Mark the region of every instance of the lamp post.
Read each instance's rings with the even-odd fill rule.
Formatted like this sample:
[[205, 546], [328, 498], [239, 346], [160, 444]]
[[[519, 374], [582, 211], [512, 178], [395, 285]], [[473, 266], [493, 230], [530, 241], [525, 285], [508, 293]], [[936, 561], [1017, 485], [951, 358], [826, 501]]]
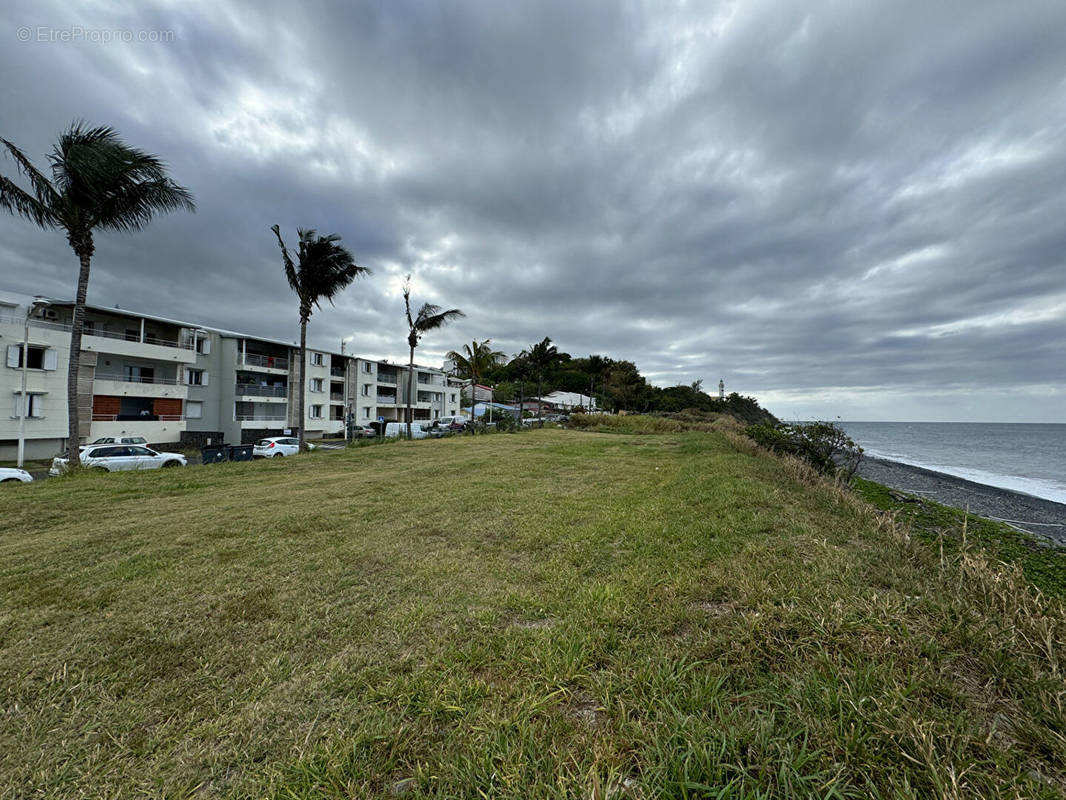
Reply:
[[24, 336], [22, 348], [21, 390], [19, 408], [19, 428], [17, 458], [17, 467], [22, 468], [24, 463], [25, 437], [25, 420], [28, 409], [27, 384], [28, 350], [29, 326], [30, 317], [37, 308], [45, 307], [51, 305], [50, 301], [37, 297], [29, 304], [24, 322]]

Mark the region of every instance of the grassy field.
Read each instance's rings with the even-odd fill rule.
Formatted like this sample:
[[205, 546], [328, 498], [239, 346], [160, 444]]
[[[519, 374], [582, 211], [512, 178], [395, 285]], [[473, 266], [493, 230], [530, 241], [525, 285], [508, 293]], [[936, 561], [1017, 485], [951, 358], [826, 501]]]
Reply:
[[111, 475], [78, 475], [0, 493], [0, 797], [532, 798], [837, 797], [1062, 797], [1066, 770], [1063, 652], [1066, 617], [1058, 600], [1040, 595], [1017, 569], [989, 562], [981, 550], [940, 548], [910, 535], [894, 518], [819, 482], [800, 466], [771, 458], [720, 432], [630, 436], [544, 429], [527, 433], [398, 443], [261, 463]]

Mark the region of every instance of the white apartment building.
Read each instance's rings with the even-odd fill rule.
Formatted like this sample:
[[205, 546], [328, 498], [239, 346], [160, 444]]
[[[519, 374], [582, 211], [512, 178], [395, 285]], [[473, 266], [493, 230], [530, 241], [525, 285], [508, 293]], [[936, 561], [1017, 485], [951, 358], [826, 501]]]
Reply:
[[349, 386], [352, 392], [350, 402], [356, 423], [365, 425], [378, 420], [389, 421], [404, 421], [408, 396], [412, 402], [412, 416], [414, 420], [432, 420], [444, 416], [458, 416], [460, 406], [460, 383], [449, 377], [440, 369], [415, 365], [415, 386], [411, 388], [408, 365], [363, 358], [353, 358], [350, 363]]
[[[80, 431], [83, 442], [109, 435], [141, 435], [154, 444], [225, 442], [248, 443], [268, 435], [282, 435], [303, 426], [309, 438], [344, 434], [349, 356], [309, 348], [305, 367], [298, 365], [298, 348], [292, 344], [121, 309], [88, 305], [83, 329], [78, 398]], [[47, 458], [64, 449], [67, 435], [67, 372], [73, 302], [49, 298], [36, 307], [32, 297], [0, 292], [0, 393], [8, 398], [7, 413], [0, 412], [0, 460], [16, 458], [20, 403], [26, 402], [25, 437], [27, 459]], [[307, 379], [306, 407], [303, 420], [296, 420], [296, 388]], [[22, 343], [27, 330], [26, 399], [22, 399]]]

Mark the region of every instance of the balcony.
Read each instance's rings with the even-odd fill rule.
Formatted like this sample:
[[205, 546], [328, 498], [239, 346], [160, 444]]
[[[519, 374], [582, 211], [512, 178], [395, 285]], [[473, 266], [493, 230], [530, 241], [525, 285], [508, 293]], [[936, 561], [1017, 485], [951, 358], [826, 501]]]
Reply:
[[346, 371], [344, 367], [331, 366], [330, 371], [331, 377], [344, 378]]
[[329, 399], [331, 403], [344, 403], [344, 397], [343, 393], [330, 393]]
[[184, 415], [148, 415], [141, 417], [130, 415], [114, 414], [116, 415], [92, 413], [92, 422], [122, 422], [125, 424], [132, 424], [162, 422], [173, 422], [182, 421], [186, 419]]
[[393, 405], [397, 403], [397, 395], [388, 395], [380, 394], [376, 396], [376, 403], [379, 405]]
[[188, 395], [188, 387], [175, 378], [159, 377], [154, 378], [104, 374], [96, 373], [93, 385], [93, 393], [98, 395], [129, 396], [157, 398], [171, 398], [186, 399]]
[[238, 358], [238, 365], [248, 368], [259, 370], [266, 370], [276, 372], [283, 372], [287, 373], [289, 368], [289, 359], [285, 357], [263, 355], [250, 353], [246, 353]]
[[398, 381], [396, 374], [379, 373], [377, 379], [378, 384], [397, 385]]
[[253, 384], [235, 384], [235, 394], [239, 397], [249, 397], [286, 400], [288, 393], [288, 387], [284, 386], [264, 386]]
[[282, 422], [287, 419], [287, 415], [283, 413], [277, 414], [258, 413], [249, 415], [236, 415], [235, 419], [239, 422]]
[[121, 334], [94, 329], [84, 329], [80, 348], [85, 351], [128, 356], [141, 359], [149, 359], [173, 363], [195, 363], [196, 355], [191, 342], [183, 343], [179, 341], [146, 336], [143, 341]]

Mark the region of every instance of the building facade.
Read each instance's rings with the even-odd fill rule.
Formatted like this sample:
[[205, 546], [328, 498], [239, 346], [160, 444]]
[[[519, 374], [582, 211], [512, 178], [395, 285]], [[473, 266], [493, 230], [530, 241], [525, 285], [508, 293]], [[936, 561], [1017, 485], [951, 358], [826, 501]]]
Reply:
[[440, 369], [415, 365], [413, 387], [408, 366], [381, 360], [351, 358], [348, 368], [349, 405], [353, 412], [355, 423], [365, 425], [375, 421], [405, 421], [407, 401], [410, 396], [413, 420], [430, 420], [445, 416], [459, 415], [461, 382], [451, 378]]
[[[83, 442], [110, 435], [140, 435], [153, 444], [249, 443], [266, 436], [294, 433], [302, 426], [309, 438], [343, 435], [347, 412], [355, 410], [352, 364], [361, 360], [342, 354], [308, 347], [305, 365], [299, 363], [299, 348], [290, 343], [120, 309], [88, 305], [83, 329], [78, 387], [79, 429]], [[15, 459], [20, 424], [24, 425], [26, 458], [49, 458], [64, 449], [67, 436], [67, 377], [73, 302], [4, 294], [0, 296], [0, 389], [9, 412], [0, 414], [0, 460]], [[301, 420], [296, 417], [300, 382], [306, 382], [306, 406]], [[28, 347], [23, 371], [23, 339], [28, 335]], [[382, 371], [383, 389], [387, 386], [388, 370]], [[20, 418], [21, 402], [26, 404], [24, 423]], [[25, 373], [26, 397], [22, 398], [22, 380]], [[420, 403], [432, 415], [432, 404]], [[425, 375], [428, 387], [436, 376]]]

